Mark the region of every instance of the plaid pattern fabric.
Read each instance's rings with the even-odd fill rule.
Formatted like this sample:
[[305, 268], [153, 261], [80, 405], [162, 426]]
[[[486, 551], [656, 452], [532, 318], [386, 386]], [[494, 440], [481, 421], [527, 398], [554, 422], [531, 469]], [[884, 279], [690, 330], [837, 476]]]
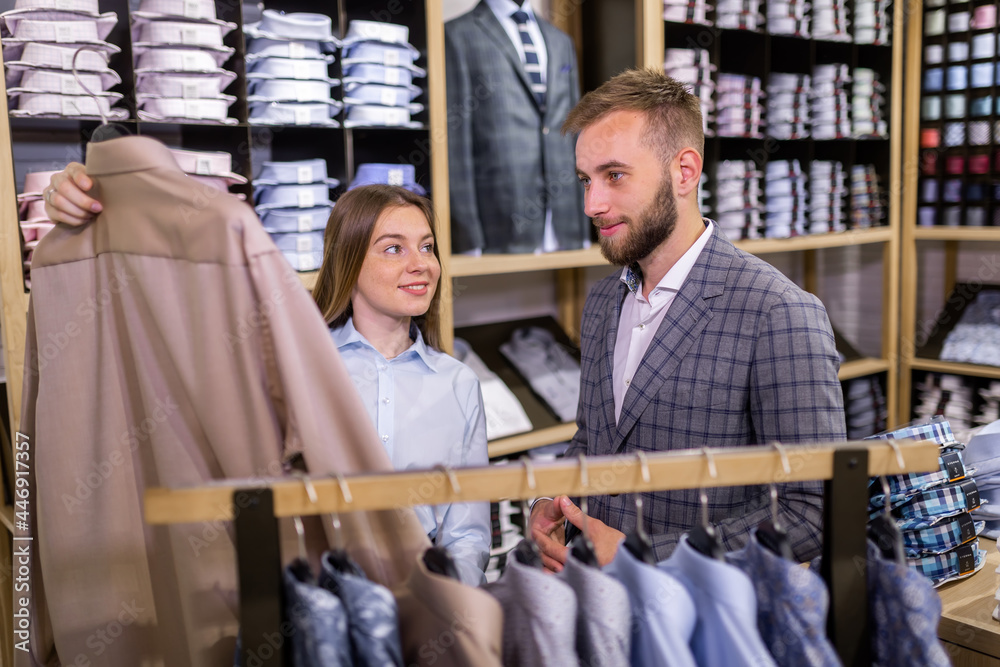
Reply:
[[979, 535], [985, 527], [985, 521], [974, 521], [966, 511], [950, 519], [920, 530], [903, 532], [903, 541], [907, 556], [911, 558], [926, 554], [941, 554]]
[[871, 436], [866, 439], [902, 439], [931, 440], [944, 447], [959, 444], [955, 438], [949, 422], [939, 417], [935, 417], [934, 419], [926, 423], [909, 426]]
[[964, 122], [945, 123], [944, 134], [944, 146], [959, 146], [965, 144], [966, 140], [966, 128]]
[[[618, 270], [592, 288], [583, 313], [580, 411], [577, 418], [579, 429], [565, 456], [625, 454], [642, 451], [671, 451], [709, 447], [737, 447], [776, 441], [789, 444], [843, 440], [846, 432], [841, 385], [837, 377], [838, 358], [829, 321], [820, 301], [797, 287], [772, 266], [733, 247], [717, 224], [711, 236], [663, 321], [632, 380], [616, 425], [612, 384], [614, 349], [623, 299], [627, 290]], [[729, 551], [742, 547], [751, 529], [770, 516], [767, 486], [741, 486], [707, 489], [709, 513]], [[698, 489], [643, 494], [645, 527], [652, 537], [658, 561], [668, 557], [682, 534], [700, 522]], [[819, 554], [822, 488], [818, 481], [779, 485], [781, 512], [796, 556], [803, 560]], [[627, 494], [615, 496], [599, 495], [590, 498], [590, 515], [626, 533], [635, 527], [634, 498]], [[789, 457], [795, 458], [798, 447], [789, 447]]]
[[571, 38], [536, 15], [548, 56], [544, 112], [540, 111], [531, 91], [531, 84], [514, 44], [488, 5], [482, 1], [469, 12], [447, 22], [445, 29], [446, 90], [449, 121], [448, 149], [453, 252], [482, 248], [484, 252], [534, 252], [542, 243], [547, 209], [552, 211], [552, 224], [560, 250], [581, 248], [592, 227], [583, 210], [583, 192], [575, 171], [575, 136], [560, 134], [559, 127], [579, 98], [577, 61]]
[[[950, 462], [957, 458], [957, 465], [952, 467], [950, 471], [945, 458], [939, 458], [939, 470], [928, 473], [914, 473], [903, 475], [886, 476], [890, 492], [890, 506], [894, 507], [904, 502], [921, 491], [943, 484], [963, 480], [968, 476], [975, 473], [975, 468], [966, 469], [962, 462], [961, 455], [957, 453], [946, 454]], [[885, 501], [884, 494], [880, 493], [870, 498], [870, 508], [884, 508]], [[880, 478], [872, 478], [869, 483], [873, 490], [882, 490]]]
[[955, 578], [971, 574], [980, 568], [985, 562], [986, 552], [979, 549], [979, 539], [945, 553], [907, 560], [909, 566], [926, 576], [936, 585]]
[[[940, 517], [952, 516], [963, 511], [971, 511], [979, 507], [978, 492], [974, 479], [959, 483], [946, 485], [925, 490], [916, 495], [910, 502], [895, 509], [894, 512], [904, 519]], [[971, 499], [966, 492], [971, 489], [976, 492]]]

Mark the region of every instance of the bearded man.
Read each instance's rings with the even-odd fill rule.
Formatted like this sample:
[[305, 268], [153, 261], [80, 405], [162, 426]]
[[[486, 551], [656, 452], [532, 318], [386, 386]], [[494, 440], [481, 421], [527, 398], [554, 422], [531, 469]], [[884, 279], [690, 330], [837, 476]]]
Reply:
[[[697, 189], [704, 162], [704, 133], [699, 101], [684, 85], [653, 69], [625, 71], [583, 97], [567, 118], [562, 131], [577, 133], [576, 158], [578, 175], [585, 188], [585, 211], [597, 228], [603, 256], [622, 269], [597, 283], [587, 298], [581, 325], [582, 375], [576, 434], [566, 456], [593, 456], [763, 444], [777, 441], [784, 444], [844, 440], [846, 429], [834, 336], [824, 306], [769, 264], [738, 249], [698, 209]], [[767, 485], [706, 489], [708, 514], [727, 551], [743, 547], [752, 529], [772, 515]], [[702, 522], [698, 490], [643, 493], [643, 519], [657, 562], [670, 556], [682, 535]], [[779, 513], [795, 556], [804, 561], [819, 555], [821, 546], [822, 490], [819, 482], [778, 484]], [[637, 512], [633, 496], [590, 496], [587, 528], [601, 566], [612, 560], [625, 534], [635, 529]], [[548, 570], [559, 571], [567, 558], [563, 525], [585, 528], [578, 505], [565, 496], [535, 501], [530, 524]]]

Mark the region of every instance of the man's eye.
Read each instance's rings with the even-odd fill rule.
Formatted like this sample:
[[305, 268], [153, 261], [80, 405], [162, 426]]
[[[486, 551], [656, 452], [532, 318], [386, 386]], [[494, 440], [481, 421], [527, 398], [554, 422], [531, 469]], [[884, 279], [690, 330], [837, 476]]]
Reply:
[[613, 181], [617, 181], [623, 178], [624, 174], [621, 172], [611, 172], [610, 175], [610, 179]]

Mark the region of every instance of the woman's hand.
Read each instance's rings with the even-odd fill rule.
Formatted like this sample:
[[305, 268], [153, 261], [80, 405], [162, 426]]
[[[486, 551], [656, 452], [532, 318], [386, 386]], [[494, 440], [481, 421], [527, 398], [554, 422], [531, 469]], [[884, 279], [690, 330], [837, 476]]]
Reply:
[[45, 211], [51, 221], [76, 226], [85, 224], [93, 220], [96, 214], [102, 210], [101, 203], [85, 194], [93, 187], [93, 181], [87, 175], [83, 164], [72, 162], [63, 171], [54, 175], [43, 194], [45, 201]]

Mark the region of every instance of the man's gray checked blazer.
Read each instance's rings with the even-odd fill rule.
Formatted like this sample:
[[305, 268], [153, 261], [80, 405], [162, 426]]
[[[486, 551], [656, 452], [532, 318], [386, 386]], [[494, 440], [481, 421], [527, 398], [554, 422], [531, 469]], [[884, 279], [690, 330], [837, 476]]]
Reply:
[[577, 62], [571, 38], [537, 16], [548, 54], [546, 108], [542, 111], [530, 90], [530, 82], [512, 41], [487, 4], [481, 1], [473, 10], [445, 24], [449, 172], [453, 252], [463, 252], [478, 248], [491, 253], [527, 253], [541, 247], [547, 206], [553, 210], [553, 227], [560, 249], [579, 249], [590, 232], [590, 224], [583, 211], [583, 193], [575, 172], [575, 136], [561, 136], [560, 127], [579, 97]]
[[[582, 371], [578, 430], [566, 456], [616, 454], [756, 444], [844, 440], [846, 429], [841, 386], [838, 380], [839, 359], [826, 310], [817, 298], [803, 291], [771, 265], [734, 247], [714, 224], [712, 235], [662, 322], [625, 395], [619, 423], [615, 423], [612, 373], [616, 338], [622, 302], [628, 289], [619, 279], [620, 271], [600, 281], [590, 292], [584, 310], [581, 329]], [[744, 546], [751, 528], [770, 516], [768, 486], [708, 489], [710, 516], [730, 551]], [[652, 537], [658, 561], [667, 558], [681, 535], [701, 521], [698, 489], [643, 494], [645, 527]], [[820, 554], [822, 486], [817, 482], [778, 485], [782, 517], [797, 557], [802, 561]], [[590, 515], [628, 534], [635, 526], [635, 503], [630, 494], [591, 497]]]

